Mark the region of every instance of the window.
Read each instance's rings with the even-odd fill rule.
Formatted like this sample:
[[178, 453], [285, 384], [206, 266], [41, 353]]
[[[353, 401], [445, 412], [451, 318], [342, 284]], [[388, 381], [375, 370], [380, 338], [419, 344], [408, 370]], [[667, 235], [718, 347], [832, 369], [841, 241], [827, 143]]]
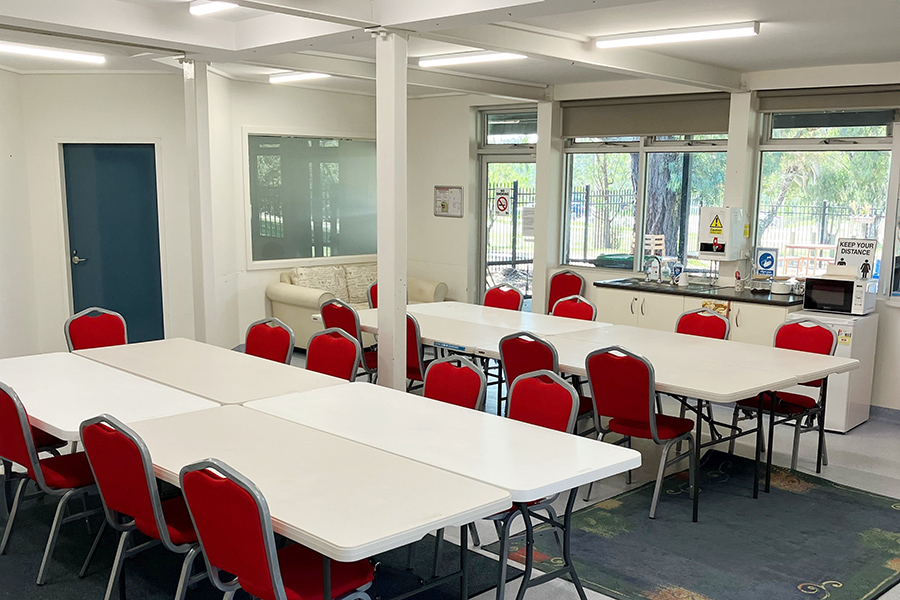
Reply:
[[504, 112], [482, 112], [484, 129], [483, 140], [483, 145], [532, 145], [537, 143], [537, 113], [533, 110], [528, 111]]
[[374, 141], [249, 135], [251, 233], [252, 261], [261, 261], [369, 254], [376, 253], [376, 158]]
[[[779, 252], [778, 275], [815, 276], [824, 273], [828, 265], [834, 263], [834, 248], [838, 239], [845, 237], [878, 239], [880, 256], [884, 233], [890, 161], [890, 133], [894, 110], [838, 111], [779, 113], [766, 115], [766, 133], [762, 149], [756, 231], [756, 246], [777, 248]], [[880, 260], [877, 260], [874, 275], [880, 275]]]

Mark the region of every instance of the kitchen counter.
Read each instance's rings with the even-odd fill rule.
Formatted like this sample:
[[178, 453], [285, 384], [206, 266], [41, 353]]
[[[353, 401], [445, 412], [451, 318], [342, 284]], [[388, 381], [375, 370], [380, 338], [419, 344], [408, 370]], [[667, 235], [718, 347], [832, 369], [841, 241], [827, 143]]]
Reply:
[[802, 304], [804, 296], [791, 294], [785, 295], [766, 292], [753, 292], [746, 290], [738, 292], [732, 287], [711, 287], [705, 284], [691, 284], [687, 286], [675, 286], [665, 283], [661, 284], [637, 278], [628, 278], [599, 281], [594, 281], [593, 286], [600, 287], [631, 290], [645, 292], [689, 296], [721, 301], [734, 301], [779, 306], [794, 306]]

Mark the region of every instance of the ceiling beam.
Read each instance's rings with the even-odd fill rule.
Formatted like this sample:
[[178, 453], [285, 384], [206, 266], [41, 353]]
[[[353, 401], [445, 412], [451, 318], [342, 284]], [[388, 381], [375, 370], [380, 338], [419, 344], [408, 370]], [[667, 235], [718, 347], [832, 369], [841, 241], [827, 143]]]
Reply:
[[[410, 67], [407, 78], [409, 86], [419, 86], [453, 92], [483, 95], [515, 100], [544, 101], [550, 98], [550, 88], [544, 85], [509, 81], [500, 81], [489, 78], [475, 77]], [[352, 59], [329, 56], [302, 54], [289, 54], [258, 60], [245, 60], [244, 64], [277, 69], [326, 73], [334, 76], [375, 81], [376, 75], [374, 62], [362, 59]]]
[[243, 7], [269, 12], [310, 19], [359, 28], [366, 28], [379, 25], [373, 18], [371, 3], [367, 0], [350, 1], [346, 0], [336, 0], [332, 2], [312, 1], [301, 2], [296, 0], [290, 1], [282, 0], [278, 1], [266, 0], [228, 0], [233, 3]]
[[585, 42], [497, 25], [482, 25], [463, 29], [413, 34], [429, 39], [499, 51], [514, 52], [537, 58], [554, 59], [576, 63], [580, 66], [618, 73], [634, 77], [643, 77], [684, 84], [715, 90], [738, 91], [742, 89], [741, 74], [735, 71], [670, 57], [640, 49], [629, 48], [600, 50]]

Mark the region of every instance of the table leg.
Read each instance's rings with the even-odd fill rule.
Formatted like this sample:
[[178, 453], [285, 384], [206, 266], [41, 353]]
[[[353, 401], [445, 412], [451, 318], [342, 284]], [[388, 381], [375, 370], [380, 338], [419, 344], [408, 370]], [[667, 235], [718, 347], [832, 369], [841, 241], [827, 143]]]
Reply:
[[701, 450], [702, 428], [702, 419], [701, 400], [697, 399], [697, 406], [698, 409], [696, 417], [696, 437], [693, 450], [695, 454], [695, 467], [691, 484], [694, 490], [693, 499], [693, 511], [692, 520], [694, 523], [698, 522], [699, 504], [699, 480]]
[[468, 524], [460, 525], [460, 571], [459, 594], [461, 600], [468, 600], [468, 560]]
[[758, 396], [757, 419], [756, 444], [754, 462], [754, 473], [753, 498], [757, 500], [759, 492], [759, 468], [760, 456], [762, 452], [762, 417], [764, 409], [764, 393], [760, 393]]
[[533, 568], [533, 556], [534, 534], [529, 512], [526, 504], [522, 503], [517, 503], [516, 505], [523, 517], [526, 529], [526, 559], [522, 583], [520, 585], [516, 600], [523, 600], [526, 591], [529, 585]]
[[777, 397], [776, 392], [769, 392], [770, 401], [769, 420], [769, 442], [767, 448], [766, 471], [766, 478], [764, 491], [769, 494], [770, 490], [772, 465], [774, 442], [775, 408]]
[[819, 418], [818, 439], [817, 454], [816, 473], [821, 473], [823, 457], [824, 441], [825, 431], [824, 427], [827, 393], [827, 376], [822, 383], [821, 397], [820, 404], [821, 406]]
[[576, 496], [577, 492], [577, 488], [571, 490], [567, 504], [564, 517], [563, 550], [564, 560], [570, 571], [570, 577], [581, 600], [586, 600], [586, 596], [579, 578], [576, 572], [572, 561], [570, 548], [571, 544], [571, 520]]
[[323, 600], [331, 600], [332, 596], [331, 595], [332, 588], [331, 579], [331, 572], [330, 559], [326, 556], [323, 555]]

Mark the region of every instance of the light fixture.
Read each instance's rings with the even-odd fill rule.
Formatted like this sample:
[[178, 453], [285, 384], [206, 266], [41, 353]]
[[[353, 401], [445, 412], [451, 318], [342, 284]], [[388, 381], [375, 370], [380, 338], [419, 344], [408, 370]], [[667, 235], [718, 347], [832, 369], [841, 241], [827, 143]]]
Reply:
[[597, 48], [614, 48], [707, 40], [755, 36], [759, 33], [759, 22], [743, 22], [734, 24], [691, 27], [622, 34], [598, 37], [595, 42]]
[[291, 72], [287, 73], [275, 74], [269, 76], [269, 82], [274, 84], [317, 79], [329, 78], [331, 75], [323, 73], [299, 72]]
[[418, 60], [418, 66], [425, 68], [455, 65], [471, 64], [524, 59], [528, 57], [520, 54], [489, 52], [480, 52], [478, 53], [461, 53], [436, 57], [422, 58]]
[[5, 42], [0, 42], [0, 53], [55, 59], [94, 64], [104, 64], [107, 60], [103, 55], [65, 50], [36, 46], [25, 45]]
[[229, 2], [214, 0], [213, 1], [203, 2], [192, 2], [189, 9], [191, 14], [198, 16], [206, 15], [239, 7], [237, 6], [239, 5]]

